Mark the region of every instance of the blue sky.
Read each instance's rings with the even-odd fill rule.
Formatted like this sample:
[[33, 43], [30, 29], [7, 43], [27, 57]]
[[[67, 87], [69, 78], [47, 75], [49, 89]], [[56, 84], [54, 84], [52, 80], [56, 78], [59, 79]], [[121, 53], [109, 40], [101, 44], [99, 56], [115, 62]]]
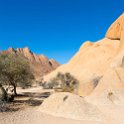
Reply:
[[9, 47], [13, 47], [15, 48], [20, 47], [24, 47], [28, 46], [32, 51], [38, 54], [42, 54], [42, 53], [50, 58], [54, 58], [61, 63], [65, 63], [74, 55], [81, 45], [81, 44], [87, 40], [95, 41], [104, 37], [105, 33], [107, 29], [114, 20], [123, 13], [124, 9], [124, 0], [0, 0], [0, 50], [4, 50]]

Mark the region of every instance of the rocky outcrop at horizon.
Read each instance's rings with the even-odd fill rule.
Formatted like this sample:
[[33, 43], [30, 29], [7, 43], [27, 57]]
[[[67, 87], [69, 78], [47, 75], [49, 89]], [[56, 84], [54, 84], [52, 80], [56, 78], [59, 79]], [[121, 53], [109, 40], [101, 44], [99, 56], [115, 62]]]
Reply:
[[23, 48], [19, 48], [15, 49], [11, 47], [9, 48], [7, 49], [9, 50], [1, 51], [2, 52], [0, 53], [5, 52], [9, 54], [13, 53], [15, 54], [24, 56], [28, 61], [31, 68], [32, 69], [35, 76], [36, 77], [40, 77], [49, 73], [57, 68], [60, 64], [56, 61], [54, 59], [50, 59], [43, 55], [38, 55], [34, 53], [27, 47]]

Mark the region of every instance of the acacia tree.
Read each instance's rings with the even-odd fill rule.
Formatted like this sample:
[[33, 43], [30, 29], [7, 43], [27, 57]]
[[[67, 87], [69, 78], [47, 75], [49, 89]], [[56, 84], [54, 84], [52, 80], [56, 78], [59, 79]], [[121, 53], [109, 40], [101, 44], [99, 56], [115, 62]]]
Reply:
[[0, 82], [5, 85], [12, 86], [13, 88], [14, 95], [17, 95], [16, 88], [18, 86], [24, 87], [29, 86], [30, 83], [34, 77], [26, 59], [20, 55], [12, 54], [3, 53], [1, 54], [0, 55]]

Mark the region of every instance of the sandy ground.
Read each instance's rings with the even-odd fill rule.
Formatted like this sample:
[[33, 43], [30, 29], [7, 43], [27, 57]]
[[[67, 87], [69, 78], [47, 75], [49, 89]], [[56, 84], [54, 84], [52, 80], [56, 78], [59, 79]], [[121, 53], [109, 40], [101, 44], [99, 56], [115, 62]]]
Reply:
[[52, 115], [47, 115], [43, 113], [36, 111], [36, 108], [30, 108], [16, 112], [15, 112], [9, 113], [11, 112], [5, 113], [0, 113], [0, 124], [42, 124], [40, 123], [47, 124], [124, 124], [124, 116], [123, 118], [124, 112], [120, 106], [120, 108], [116, 108], [115, 110], [115, 108], [111, 110], [109, 110], [103, 107], [104, 111], [108, 117], [108, 121], [103, 120], [102, 122], [100, 121], [96, 121], [80, 120], [74, 120], [65, 118], [50, 116]]
[[98, 122], [89, 121], [83, 120], [85, 121], [80, 121], [69, 119], [62, 118], [58, 117], [55, 117], [48, 115], [42, 113], [34, 110], [35, 109], [29, 109], [21, 111], [20, 111], [13, 113], [6, 113], [0, 114], [0, 124], [102, 124], [102, 123], [98, 121]]
[[105, 117], [103, 120], [99, 121], [94, 120], [90, 121], [89, 120], [85, 120], [85, 118], [84, 116], [84, 120], [75, 120], [66, 118], [51, 116], [53, 115], [48, 115], [39, 111], [38, 110], [39, 106], [42, 104], [43, 100], [49, 96], [49, 95], [54, 92], [51, 90], [43, 90], [43, 89], [39, 87], [40, 88], [33, 88], [26, 90], [18, 89], [18, 93], [23, 95], [18, 96], [13, 103], [10, 104], [11, 111], [3, 112], [0, 113], [0, 124], [124, 124], [124, 116], [123, 118], [124, 112], [124, 107], [122, 106], [105, 106], [101, 105], [97, 106], [101, 112], [101, 113], [105, 115]]

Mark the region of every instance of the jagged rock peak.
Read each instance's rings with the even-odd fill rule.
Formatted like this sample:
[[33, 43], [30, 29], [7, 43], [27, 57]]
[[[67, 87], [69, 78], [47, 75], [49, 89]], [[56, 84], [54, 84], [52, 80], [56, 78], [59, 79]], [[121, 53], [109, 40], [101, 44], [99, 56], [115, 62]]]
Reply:
[[49, 60], [47, 57], [42, 54], [43, 55], [38, 55], [39, 58], [42, 62], [42, 60], [47, 61]]
[[11, 47], [10, 48], [9, 47], [7, 51], [11, 52], [15, 52], [15, 49]]
[[56, 67], [61, 65], [56, 61], [54, 59], [50, 59], [49, 62], [50, 65]]
[[17, 48], [16, 51], [22, 53], [22, 52], [27, 53], [32, 53], [30, 49], [27, 47], [23, 47], [25, 48]]
[[13, 53], [17, 55], [23, 55], [21, 56], [28, 60], [29, 65], [31, 68], [33, 72], [35, 77], [39, 77], [49, 73], [57, 68], [60, 64], [55, 61], [54, 59], [54, 61], [48, 60], [50, 59], [43, 55], [38, 55], [30, 51], [31, 50], [27, 47], [23, 48], [19, 48], [15, 49], [13, 48], [9, 48], [9, 49], [5, 51], [1, 51], [0, 53], [6, 52], [5, 53], [9, 54]]
[[27, 52], [31, 52], [29, 48], [30, 47], [25, 47], [24, 46], [23, 51]]
[[124, 35], [124, 13], [111, 25], [106, 34], [106, 38], [108, 38], [112, 40], [121, 40], [122, 39], [122, 35]]

